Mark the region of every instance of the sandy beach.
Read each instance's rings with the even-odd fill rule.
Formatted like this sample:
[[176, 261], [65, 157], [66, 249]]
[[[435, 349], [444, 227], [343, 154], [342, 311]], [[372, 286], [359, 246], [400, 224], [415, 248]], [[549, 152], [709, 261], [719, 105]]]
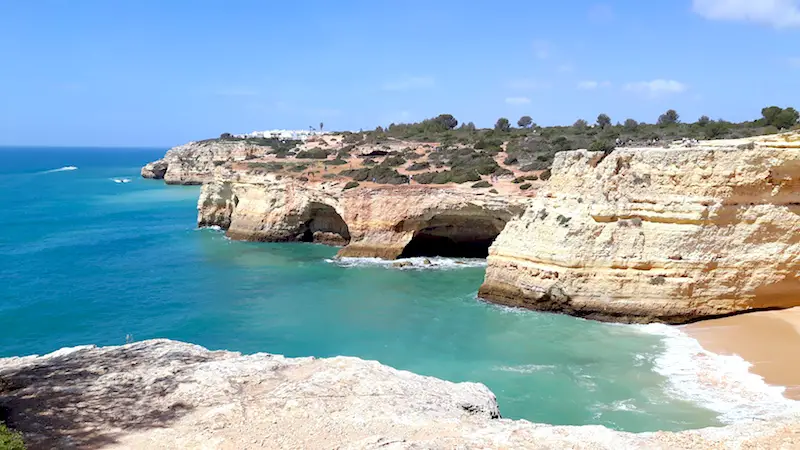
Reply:
[[800, 307], [785, 310], [757, 312], [701, 322], [684, 326], [683, 330], [698, 341], [706, 349], [712, 352], [725, 355], [738, 355], [752, 364], [750, 371], [763, 377], [767, 384], [787, 387], [784, 394], [789, 399], [800, 400], [800, 338]]

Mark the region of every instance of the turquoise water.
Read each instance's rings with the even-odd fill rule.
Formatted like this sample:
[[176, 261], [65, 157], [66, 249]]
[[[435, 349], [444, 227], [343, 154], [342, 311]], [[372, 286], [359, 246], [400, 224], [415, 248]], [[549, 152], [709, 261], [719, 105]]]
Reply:
[[[345, 267], [327, 261], [337, 250], [312, 244], [271, 244], [231, 242], [220, 231], [195, 229], [197, 187], [177, 187], [138, 178], [139, 166], [162, 155], [165, 150], [0, 148], [0, 191], [4, 196], [0, 246], [0, 356], [39, 354], [79, 344], [117, 345], [131, 335], [135, 340], [162, 337], [197, 343], [209, 348], [303, 356], [352, 355], [452, 381], [482, 381], [496, 393], [503, 416], [557, 424], [600, 424], [629, 431], [674, 430], [719, 424], [716, 413], [674, 393], [670, 380], [656, 369], [665, 351], [665, 337], [632, 327], [603, 324], [563, 316], [513, 310], [485, 304], [474, 298], [485, 270], [480, 267], [432, 270], [397, 270], [383, 265], [363, 263]], [[49, 171], [66, 166], [77, 166], [77, 170]], [[113, 179], [130, 178], [130, 183], [115, 183]]]

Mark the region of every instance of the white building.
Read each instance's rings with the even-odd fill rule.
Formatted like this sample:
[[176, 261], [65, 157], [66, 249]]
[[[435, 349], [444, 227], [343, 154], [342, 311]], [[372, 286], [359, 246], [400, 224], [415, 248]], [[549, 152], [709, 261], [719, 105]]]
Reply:
[[236, 135], [237, 137], [248, 138], [269, 138], [285, 140], [299, 140], [304, 141], [313, 136], [326, 134], [326, 132], [311, 130], [297, 130], [275, 129], [276, 130], [256, 131], [246, 134]]

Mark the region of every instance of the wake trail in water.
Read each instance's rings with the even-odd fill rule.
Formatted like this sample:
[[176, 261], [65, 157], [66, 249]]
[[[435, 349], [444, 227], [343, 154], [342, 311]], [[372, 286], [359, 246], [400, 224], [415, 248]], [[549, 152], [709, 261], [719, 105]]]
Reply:
[[74, 166], [65, 166], [60, 168], [48, 170], [40, 172], [39, 173], [43, 174], [60, 172], [69, 171], [73, 171], [78, 169], [78, 167]]

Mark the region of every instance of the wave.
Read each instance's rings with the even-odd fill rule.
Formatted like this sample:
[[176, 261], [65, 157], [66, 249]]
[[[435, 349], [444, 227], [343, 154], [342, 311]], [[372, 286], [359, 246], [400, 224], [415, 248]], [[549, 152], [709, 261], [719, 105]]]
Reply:
[[121, 183], [127, 183], [131, 182], [131, 180], [127, 178], [112, 178], [111, 180], [118, 184]]
[[526, 374], [544, 371], [549, 371], [557, 368], [555, 365], [548, 365], [528, 364], [517, 366], [494, 366], [491, 370], [495, 371], [510, 372]]
[[684, 399], [712, 410], [719, 414], [719, 420], [727, 424], [748, 420], [763, 420], [788, 414], [800, 412], [800, 402], [783, 397], [784, 387], [767, 385], [762, 377], [749, 371], [751, 364], [738, 356], [721, 355], [705, 350], [698, 341], [674, 326], [659, 324], [633, 325], [643, 333], [661, 336], [665, 347], [663, 352], [654, 358], [654, 370], [668, 379], [666, 389], [669, 395]]
[[47, 170], [39, 173], [45, 174], [46, 173], [53, 173], [57, 172], [70, 171], [76, 170], [79, 168], [75, 166], [65, 166], [55, 169]]
[[443, 270], [447, 270], [480, 267], [486, 267], [486, 259], [469, 258], [423, 257], [404, 258], [395, 260], [387, 260], [376, 258], [366, 258], [344, 257], [327, 259], [324, 261], [343, 267], [382, 267], [391, 269], [408, 270], [430, 270], [434, 269]]

